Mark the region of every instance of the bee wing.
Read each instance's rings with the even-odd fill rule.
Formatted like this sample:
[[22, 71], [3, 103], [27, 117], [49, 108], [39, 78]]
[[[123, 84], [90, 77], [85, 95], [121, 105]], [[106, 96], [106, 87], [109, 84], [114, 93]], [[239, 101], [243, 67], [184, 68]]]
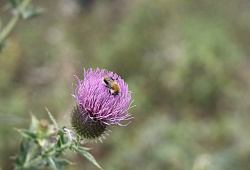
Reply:
[[113, 79], [111, 80], [115, 81], [115, 78], [114, 80], [111, 76], [110, 79]]
[[118, 80], [113, 78], [113, 77], [108, 76], [108, 72], [105, 68], [103, 76], [105, 77], [103, 78], [107, 78], [105, 79], [109, 78], [113, 81], [114, 81]]

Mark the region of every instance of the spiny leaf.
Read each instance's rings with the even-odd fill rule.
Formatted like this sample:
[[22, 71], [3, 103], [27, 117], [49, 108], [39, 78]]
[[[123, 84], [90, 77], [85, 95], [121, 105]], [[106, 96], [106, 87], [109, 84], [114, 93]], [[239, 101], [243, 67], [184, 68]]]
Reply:
[[59, 127], [58, 124], [56, 120], [45, 106], [45, 110], [46, 109], [51, 120], [55, 126], [58, 131]]
[[31, 124], [30, 129], [31, 131], [35, 131], [39, 125], [39, 122], [37, 118], [31, 113]]
[[48, 162], [51, 168], [55, 170], [61, 170], [61, 167], [56, 166], [56, 164], [52, 158], [50, 158], [52, 157], [48, 158]]
[[53, 159], [56, 164], [63, 165], [70, 165], [71, 163], [71, 162], [65, 159], [61, 158], [53, 158]]
[[26, 159], [27, 153], [29, 149], [30, 145], [30, 141], [26, 140], [22, 140], [20, 147], [19, 155], [16, 159], [16, 165], [21, 166], [23, 165]]
[[94, 165], [100, 169], [102, 169], [100, 165], [99, 165], [95, 159], [89, 152], [85, 151], [83, 151], [78, 149], [76, 150], [80, 153], [86, 158]]
[[21, 135], [21, 136], [30, 140], [35, 141], [37, 137], [37, 135], [32, 132], [28, 131], [30, 130], [24, 129], [16, 129]]
[[84, 147], [80, 147], [79, 145], [78, 150], [83, 152], [86, 151], [91, 150], [91, 148]]

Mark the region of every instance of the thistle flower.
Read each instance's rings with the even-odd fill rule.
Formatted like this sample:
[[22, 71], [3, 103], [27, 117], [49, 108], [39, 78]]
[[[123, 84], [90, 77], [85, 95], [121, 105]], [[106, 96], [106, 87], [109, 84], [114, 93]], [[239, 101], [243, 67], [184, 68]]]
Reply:
[[[128, 89], [128, 86], [121, 77], [116, 74], [115, 73], [97, 68], [96, 70], [88, 69], [90, 70], [84, 70], [84, 79], [80, 80], [76, 75], [79, 84], [76, 84], [76, 88], [73, 92], [72, 96], [76, 99], [77, 103], [70, 115], [70, 121], [71, 125], [77, 134], [82, 137], [86, 139], [92, 140], [99, 139], [103, 138], [106, 131], [109, 126], [115, 124], [122, 126], [126, 126], [129, 122], [127, 124], [123, 125], [121, 121], [132, 119], [131, 114], [127, 111], [134, 106], [131, 105], [133, 101], [130, 103], [131, 97], [131, 93]], [[106, 75], [111, 77], [117, 82], [120, 87], [120, 93], [116, 95], [112, 95], [109, 88], [106, 87], [102, 79]]]

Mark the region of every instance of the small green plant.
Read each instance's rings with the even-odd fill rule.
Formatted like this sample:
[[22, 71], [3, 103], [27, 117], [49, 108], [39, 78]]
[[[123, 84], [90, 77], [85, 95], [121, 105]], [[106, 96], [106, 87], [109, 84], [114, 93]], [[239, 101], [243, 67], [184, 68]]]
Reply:
[[49, 124], [48, 121], [44, 120], [39, 121], [36, 117], [32, 115], [31, 124], [29, 129], [17, 129], [23, 138], [21, 142], [19, 154], [17, 156], [15, 162], [15, 169], [23, 169], [21, 170], [30, 169], [40, 169], [46, 167], [50, 167], [55, 170], [61, 170], [63, 165], [70, 165], [71, 163], [70, 161], [60, 157], [65, 154], [66, 150], [70, 150], [70, 151], [79, 153], [85, 157], [97, 167], [100, 169], [102, 169], [93, 156], [88, 152], [89, 148], [80, 146], [84, 143], [84, 140], [73, 132], [65, 127], [60, 127], [55, 119], [47, 109], [50, 118], [53, 124]]

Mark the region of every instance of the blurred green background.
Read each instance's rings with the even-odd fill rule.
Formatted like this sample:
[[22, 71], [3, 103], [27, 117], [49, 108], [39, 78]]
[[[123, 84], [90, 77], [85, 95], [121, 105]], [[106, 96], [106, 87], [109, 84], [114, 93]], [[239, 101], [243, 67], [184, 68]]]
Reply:
[[[77, 0], [73, 1], [63, 0], [42, 0], [31, 3], [44, 9], [44, 13], [36, 18], [20, 21], [14, 31], [8, 39], [8, 47], [4, 49], [0, 56], [0, 169], [6, 170], [13, 169], [13, 161], [11, 157], [18, 153], [19, 144], [21, 140], [19, 134], [12, 127], [28, 128], [30, 121], [30, 112], [40, 119], [49, 119], [45, 107], [55, 116], [61, 125], [68, 125], [67, 113], [75, 101], [71, 95], [71, 84], [77, 82], [73, 75], [83, 78], [83, 68], [104, 68], [117, 73], [129, 84], [129, 89], [133, 92], [132, 98], [137, 106], [129, 111], [135, 117], [128, 127], [112, 126], [110, 136], [102, 143], [90, 143], [85, 146], [93, 148], [91, 152], [101, 166], [108, 170], [150, 170], [154, 169], [161, 170], [233, 170], [237, 169], [244, 170], [250, 169], [250, 60], [250, 0], [235, 0], [182, 0], [178, 1], [170, 0], [136, 0], [132, 1], [122, 0]], [[65, 156], [77, 164], [64, 168], [76, 170], [84, 169], [93, 170], [97, 168], [80, 155], [75, 155], [69, 153]], [[0, 0], [0, 13], [1, 19], [4, 24], [8, 22], [11, 16], [9, 11], [2, 10], [6, 0]]]

